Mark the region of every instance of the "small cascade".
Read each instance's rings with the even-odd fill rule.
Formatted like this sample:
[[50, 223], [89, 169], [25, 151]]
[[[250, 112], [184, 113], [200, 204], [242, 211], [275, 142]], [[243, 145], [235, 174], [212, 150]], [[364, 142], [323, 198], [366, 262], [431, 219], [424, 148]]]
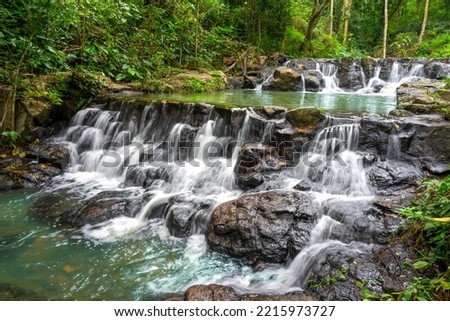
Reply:
[[316, 66], [316, 70], [321, 74], [323, 79], [324, 85], [322, 89], [322, 92], [330, 93], [343, 92], [343, 90], [339, 87], [338, 83], [339, 81], [336, 75], [337, 75], [338, 67], [331, 63], [317, 63]]
[[[102, 106], [95, 106], [80, 111], [73, 119], [70, 127], [63, 138], [70, 147], [71, 162], [72, 166], [69, 171], [72, 175], [70, 184], [76, 189], [77, 183], [72, 182], [89, 173], [98, 182], [105, 181], [114, 182], [103, 185], [118, 188], [138, 184], [147, 188], [142, 206], [137, 212], [135, 218], [126, 218], [128, 228], [114, 228], [115, 224], [124, 224], [124, 219], [112, 221], [108, 224], [102, 224], [85, 230], [88, 235], [106, 237], [109, 232], [117, 238], [122, 230], [128, 234], [133, 230], [139, 230], [146, 226], [149, 220], [157, 218], [166, 220], [165, 226], [172, 227], [171, 221], [179, 219], [175, 216], [186, 212], [191, 213], [191, 233], [202, 233], [214, 206], [241, 193], [235, 186], [235, 173], [241, 145], [247, 140], [250, 130], [252, 114], [257, 115], [251, 110], [238, 109], [230, 111], [231, 118], [241, 119], [241, 123], [236, 132], [211, 110], [199, 125], [190, 105], [183, 105], [183, 110], [172, 110], [183, 115], [166, 116], [167, 109], [165, 104], [149, 104], [140, 110], [129, 108], [124, 104], [104, 111]], [[268, 121], [262, 140], [269, 140], [275, 124]], [[90, 191], [92, 195], [102, 192], [101, 188], [92, 187]], [[231, 156], [227, 158], [228, 146], [232, 141], [233, 145]], [[178, 122], [184, 118], [186, 122]]]
[[400, 158], [401, 149], [401, 145], [399, 137], [396, 130], [396, 126], [394, 122], [388, 141], [387, 154], [387, 158], [393, 160], [399, 160]]
[[403, 77], [403, 67], [396, 61], [392, 64], [388, 82], [391, 83], [399, 83], [400, 81]]
[[357, 196], [372, 195], [366, 179], [361, 157], [356, 152], [359, 136], [359, 123], [352, 123], [333, 125], [333, 119], [331, 119], [331, 125], [325, 128], [317, 134], [314, 140], [308, 150], [303, 156], [299, 164], [295, 169], [297, 177], [305, 181], [310, 184], [313, 190], [324, 193], [343, 195]]
[[305, 78], [303, 73], [302, 72], [301, 76], [302, 90], [300, 91], [304, 92], [306, 91]]

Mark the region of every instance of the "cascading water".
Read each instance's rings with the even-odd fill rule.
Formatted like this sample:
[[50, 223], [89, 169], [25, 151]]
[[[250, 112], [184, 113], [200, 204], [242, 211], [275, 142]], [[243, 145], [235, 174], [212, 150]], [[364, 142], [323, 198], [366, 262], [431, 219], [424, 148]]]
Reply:
[[343, 92], [343, 90], [339, 88], [337, 75], [338, 67], [331, 63], [317, 63], [316, 66], [316, 70], [321, 74], [323, 79], [324, 85], [322, 89], [322, 92], [331, 93]]
[[[236, 198], [243, 193], [235, 183], [240, 149], [250, 137], [261, 145], [271, 145], [272, 134], [279, 131], [285, 121], [281, 116], [267, 119], [264, 113], [248, 109], [234, 109], [226, 113], [190, 104], [171, 106], [153, 103], [139, 108], [122, 103], [114, 105], [95, 105], [78, 113], [63, 138], [71, 147], [72, 168], [57, 180], [57, 189], [67, 189], [83, 198], [94, 198], [106, 192], [126, 193], [135, 201], [128, 216], [119, 216], [98, 224], [85, 225], [81, 228], [82, 236], [98, 244], [129, 242], [150, 238], [150, 243], [161, 242], [168, 258], [162, 259], [145, 251], [144, 257], [154, 257], [155, 263], [138, 258], [143, 264], [138, 273], [154, 276], [146, 285], [146, 290], [157, 295], [179, 293], [194, 283], [216, 283], [233, 286], [238, 292], [255, 293], [281, 293], [303, 289], [312, 272], [329, 254], [339, 250], [345, 253], [363, 253], [369, 250], [374, 238], [371, 233], [372, 223], [366, 212], [367, 206], [373, 197], [358, 153], [359, 123], [357, 119], [341, 119], [329, 117], [325, 128], [317, 133], [308, 150], [303, 152], [299, 163], [294, 169], [278, 172], [274, 179], [274, 187], [291, 191], [293, 186], [300, 183], [308, 188], [307, 194], [313, 198], [319, 209], [306, 245], [286, 266], [270, 266], [260, 272], [252, 272], [249, 267], [243, 267], [230, 259], [226, 260], [208, 251], [204, 232], [212, 211], [219, 203]], [[170, 261], [174, 255], [179, 257], [173, 265]], [[172, 245], [176, 248], [175, 254], [169, 249]], [[168, 270], [161, 273], [161, 266]]]

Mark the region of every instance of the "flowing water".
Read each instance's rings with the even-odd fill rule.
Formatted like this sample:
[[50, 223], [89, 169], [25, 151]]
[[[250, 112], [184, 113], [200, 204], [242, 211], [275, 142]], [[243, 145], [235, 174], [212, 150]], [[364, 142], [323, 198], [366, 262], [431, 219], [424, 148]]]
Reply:
[[[3, 206], [0, 236], [0, 283], [8, 283], [34, 291], [41, 297], [52, 299], [87, 300], [91, 299], [126, 300], [159, 299], [182, 293], [189, 285], [215, 283], [230, 285], [240, 292], [261, 293], [282, 293], [303, 288], [313, 268], [325, 258], [324, 254], [338, 249], [351, 252], [367, 251], [373, 241], [366, 235], [355, 235], [350, 228], [355, 222], [368, 219], [364, 209], [372, 197], [357, 149], [360, 127], [357, 120], [328, 118], [328, 125], [315, 136], [310, 152], [295, 168], [285, 170], [279, 177], [278, 188], [290, 189], [299, 181], [311, 184], [313, 195], [321, 210], [307, 247], [286, 266], [270, 266], [263, 271], [254, 273], [239, 260], [208, 251], [204, 233], [209, 216], [216, 205], [239, 196], [244, 192], [235, 185], [235, 174], [240, 145], [249, 140], [268, 142], [278, 119], [267, 121], [259, 137], [250, 137], [262, 116], [251, 109], [234, 109], [229, 112], [229, 122], [213, 109], [199, 110], [192, 104], [179, 105], [178, 109], [161, 104], [149, 104], [143, 108], [127, 103], [113, 103], [109, 105], [94, 105], [77, 113], [61, 140], [70, 146], [72, 164], [66, 174], [56, 178], [52, 186], [40, 192], [9, 192], [0, 194]], [[87, 224], [78, 229], [64, 229], [28, 213], [33, 202], [49, 195], [60, 199], [44, 210], [52, 212], [63, 206], [67, 210], [105, 193], [121, 195], [131, 201], [130, 215], [116, 217], [98, 224]], [[174, 237], [178, 232], [174, 220], [180, 213], [192, 215], [191, 223], [183, 232], [186, 236]], [[393, 140], [392, 156], [396, 153]], [[331, 233], [336, 228], [340, 233]]]
[[[328, 118], [324, 128], [315, 135], [307, 152], [301, 156], [297, 165], [274, 176], [275, 189], [290, 190], [298, 183], [306, 186], [320, 209], [306, 247], [285, 265], [268, 265], [263, 271], [254, 272], [240, 260], [209, 251], [204, 233], [211, 213], [218, 204], [238, 197], [244, 193], [235, 183], [240, 148], [247, 140], [259, 144], [269, 144], [273, 133], [282, 119], [267, 119], [251, 108], [216, 109], [194, 104], [149, 103], [145, 106], [124, 102], [115, 102], [107, 104], [95, 104], [78, 112], [59, 140], [67, 145], [70, 151], [71, 166], [46, 189], [39, 191], [13, 191], [0, 193], [0, 284], [7, 283], [33, 292], [37, 298], [79, 300], [134, 300], [161, 299], [180, 294], [190, 285], [216, 283], [232, 286], [241, 293], [283, 293], [304, 288], [311, 273], [333, 252], [358, 254], [369, 251], [375, 241], [374, 229], [377, 221], [366, 211], [374, 196], [367, 179], [357, 147], [359, 138], [359, 118]], [[338, 86], [336, 66], [321, 62], [315, 70], [323, 75], [324, 87], [321, 93], [245, 90], [208, 94], [148, 95], [149, 100], [175, 100], [183, 102], [201, 102], [230, 106], [253, 107], [273, 105], [290, 108], [315, 105], [325, 109], [355, 112], [386, 113], [395, 108], [394, 89], [406, 79], [422, 75], [423, 65], [412, 66], [408, 71], [394, 62], [387, 81], [380, 80], [380, 67], [375, 67], [372, 77], [361, 76], [365, 87], [357, 94], [344, 93]], [[98, 198], [127, 200], [127, 215], [114, 217], [102, 223], [85, 224], [79, 228], [64, 228], [42, 217], [80, 207]], [[400, 141], [394, 122], [387, 146], [387, 159], [399, 162], [401, 153]], [[36, 205], [48, 199], [36, 216]], [[265, 75], [265, 82], [271, 81], [271, 73]]]

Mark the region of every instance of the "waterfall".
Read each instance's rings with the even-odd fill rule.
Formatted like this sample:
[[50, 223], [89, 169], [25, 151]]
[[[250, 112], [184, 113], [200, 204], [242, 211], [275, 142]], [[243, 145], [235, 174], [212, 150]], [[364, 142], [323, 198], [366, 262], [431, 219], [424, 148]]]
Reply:
[[359, 123], [344, 124], [330, 125], [318, 133], [299, 163], [295, 170], [297, 177], [311, 185], [313, 190], [324, 193], [355, 196], [371, 195], [363, 167], [361, 156], [356, 153], [359, 137]]
[[[166, 221], [166, 226], [171, 226], [167, 220], [173, 219], [173, 213], [183, 208], [192, 212], [192, 231], [196, 233], [202, 232], [210, 214], [216, 204], [236, 196], [240, 193], [235, 184], [235, 171], [241, 147], [249, 135], [251, 123], [251, 114], [256, 115], [252, 110], [237, 109], [230, 111], [231, 117], [241, 118], [241, 123], [236, 132], [230, 131], [231, 127], [227, 125], [215, 114], [211, 112], [207, 115], [202, 124], [197, 124], [191, 107], [184, 105], [185, 110], [172, 111], [173, 117], [166, 115], [168, 109], [165, 105], [149, 104], [139, 111], [128, 107], [124, 104], [110, 110], [102, 110], [103, 106], [98, 105], [79, 111], [72, 121], [63, 139], [70, 147], [71, 167], [69, 171], [73, 174], [71, 184], [77, 186], [73, 181], [90, 174], [94, 181], [103, 182], [98, 186], [109, 186], [115, 188], [125, 185], [130, 186], [130, 182], [136, 181], [146, 185], [149, 190], [145, 194], [145, 202], [134, 218], [112, 220], [109, 224], [83, 229], [91, 235], [105, 237], [118, 236], [121, 230], [125, 233], [147, 226], [149, 219], [163, 217]], [[269, 141], [275, 123], [268, 122], [262, 138]], [[226, 156], [230, 141], [235, 141], [230, 158]], [[93, 186], [90, 191], [93, 196], [104, 189]], [[114, 224], [124, 224], [128, 221], [126, 229], [114, 228]], [[183, 119], [192, 122], [178, 122]], [[146, 177], [154, 177], [150, 182]]]
[[400, 159], [401, 147], [401, 145], [399, 137], [396, 131], [396, 126], [394, 123], [388, 140], [387, 154], [387, 158], [389, 159], [396, 160]]
[[322, 76], [324, 83], [324, 85], [322, 89], [322, 92], [333, 93], [339, 92], [343, 92], [343, 91], [338, 85], [338, 80], [337, 75], [338, 67], [331, 63], [317, 63], [316, 66], [316, 71], [318, 71]]

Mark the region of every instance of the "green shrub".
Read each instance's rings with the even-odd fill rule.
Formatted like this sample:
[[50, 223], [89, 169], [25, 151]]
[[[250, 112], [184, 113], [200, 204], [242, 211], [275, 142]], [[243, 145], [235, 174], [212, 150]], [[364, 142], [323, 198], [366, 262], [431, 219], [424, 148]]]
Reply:
[[414, 279], [414, 280], [404, 292], [400, 293], [399, 298], [403, 300], [450, 300], [450, 294], [450, 179], [450, 175], [441, 180], [435, 179], [429, 179], [424, 181], [418, 190], [416, 198], [411, 206], [404, 208], [398, 212], [409, 219], [404, 235], [414, 240], [413, 244], [419, 255], [419, 260], [412, 265], [419, 273], [424, 274]]

